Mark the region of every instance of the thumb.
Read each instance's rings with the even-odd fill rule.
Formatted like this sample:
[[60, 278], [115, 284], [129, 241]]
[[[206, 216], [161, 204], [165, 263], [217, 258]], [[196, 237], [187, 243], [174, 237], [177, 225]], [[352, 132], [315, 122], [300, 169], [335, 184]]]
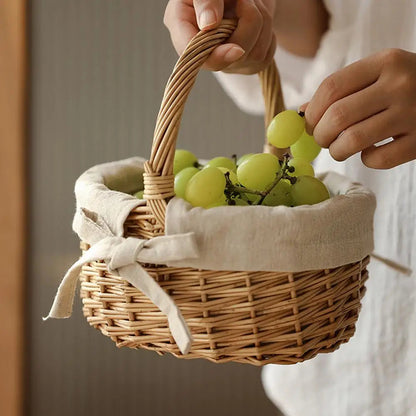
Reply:
[[214, 28], [218, 26], [223, 17], [224, 9], [224, 0], [193, 0], [194, 7], [196, 15], [198, 26], [200, 30], [208, 30]]

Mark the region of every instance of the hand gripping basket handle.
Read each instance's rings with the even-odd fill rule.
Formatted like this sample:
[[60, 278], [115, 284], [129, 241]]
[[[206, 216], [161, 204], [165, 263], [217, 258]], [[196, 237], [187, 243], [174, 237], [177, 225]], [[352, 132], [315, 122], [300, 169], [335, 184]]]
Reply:
[[[150, 159], [145, 165], [144, 184], [144, 196], [156, 219], [160, 224], [164, 225], [167, 200], [174, 195], [174, 186], [173, 165], [176, 141], [183, 111], [186, 100], [193, 86], [200, 69], [214, 48], [230, 37], [236, 27], [236, 22], [232, 20], [223, 20], [218, 28], [208, 31], [200, 31], [190, 42], [176, 64], [166, 86], [156, 123]], [[265, 122], [266, 128], [276, 113], [284, 110], [279, 73], [273, 60], [267, 68], [259, 73], [265, 102]], [[285, 153], [285, 149], [277, 149], [266, 143], [264, 148], [265, 152], [275, 153], [278, 157]]]

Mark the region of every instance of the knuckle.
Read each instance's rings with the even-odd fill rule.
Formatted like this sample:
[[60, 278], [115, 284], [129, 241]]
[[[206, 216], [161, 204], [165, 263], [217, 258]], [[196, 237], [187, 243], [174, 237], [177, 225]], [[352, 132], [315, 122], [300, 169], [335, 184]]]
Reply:
[[416, 80], [414, 76], [408, 72], [404, 72], [402, 73], [396, 77], [395, 82], [395, 90], [404, 98], [409, 96], [414, 97], [414, 96], [416, 92]]
[[169, 19], [167, 10], [166, 9], [163, 17], [163, 23], [166, 28], [169, 28]]
[[400, 112], [403, 111], [407, 113], [415, 108], [416, 86], [416, 77], [408, 71], [395, 71], [395, 74], [391, 74], [383, 79], [381, 85], [384, 89], [386, 96], [388, 96], [395, 108], [401, 108]]
[[325, 79], [322, 84], [322, 88], [325, 96], [329, 101], [334, 101], [337, 96], [339, 89], [338, 83], [334, 75], [332, 74]]
[[343, 106], [339, 104], [335, 104], [331, 106], [329, 117], [331, 121], [331, 123], [338, 131], [342, 131], [346, 126], [347, 118], [348, 118], [344, 106]]
[[169, 1], [165, 9], [165, 11], [163, 17], [163, 23], [165, 27], [169, 29], [170, 24], [171, 20], [171, 15], [172, 1]]
[[397, 65], [397, 64], [402, 62], [405, 53], [402, 49], [396, 48], [389, 48], [384, 50], [380, 53], [382, 62], [384, 65], [393, 66]]
[[344, 136], [343, 140], [345, 143], [348, 149], [351, 154], [355, 153], [359, 151], [363, 148], [364, 139], [362, 131], [358, 129], [351, 128], [346, 130], [345, 130], [343, 134]]

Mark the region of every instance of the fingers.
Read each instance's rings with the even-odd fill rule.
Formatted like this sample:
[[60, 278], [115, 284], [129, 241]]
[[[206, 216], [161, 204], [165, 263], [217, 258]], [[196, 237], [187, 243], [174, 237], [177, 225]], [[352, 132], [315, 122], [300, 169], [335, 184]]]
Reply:
[[253, 1], [248, 0], [244, 0], [237, 3], [235, 12], [238, 19], [237, 27], [229, 39], [229, 43], [235, 43], [241, 46], [245, 50], [248, 55], [256, 44], [258, 38], [262, 30], [263, 22], [263, 17], [261, 12]]
[[347, 128], [365, 119], [386, 109], [389, 104], [388, 96], [382, 92], [377, 84], [373, 84], [364, 89], [340, 99], [329, 106], [316, 125], [313, 131], [315, 139], [321, 147], [328, 148], [335, 139]]
[[233, 12], [238, 19], [237, 26], [235, 30], [227, 42], [227, 44], [238, 45], [244, 52], [233, 66], [229, 64], [233, 63], [225, 60], [225, 54], [220, 55], [220, 51], [215, 50], [205, 63], [204, 68], [211, 70], [223, 70], [227, 67], [227, 72], [240, 72], [249, 65], [248, 58], [255, 47], [258, 39], [262, 31], [263, 25], [263, 17], [261, 12], [253, 0], [242, 0], [237, 2]]
[[365, 88], [376, 82], [380, 74], [381, 62], [377, 55], [374, 55], [356, 62], [336, 72], [325, 79], [318, 88], [307, 107], [305, 114], [306, 126], [306, 130], [311, 135], [316, 126], [321, 118], [330, 106], [337, 101], [347, 96]]
[[332, 157], [338, 161], [343, 161], [354, 154], [362, 151], [381, 141], [390, 137], [400, 135], [402, 127], [398, 117], [393, 111], [385, 110], [344, 130], [335, 141], [330, 144], [329, 151]]
[[222, 70], [223, 72], [230, 73], [237, 73], [245, 75], [249, 75], [260, 72], [262, 70], [273, 60], [276, 48], [277, 43], [276, 36], [273, 34], [272, 38], [265, 57], [262, 61], [252, 62], [248, 65], [238, 61]]
[[208, 30], [214, 28], [218, 26], [223, 16], [224, 12], [224, 0], [193, 0], [193, 4], [199, 29], [204, 30]]
[[164, 20], [165, 24], [169, 30], [175, 48], [178, 54], [182, 53], [193, 36], [200, 30], [207, 30], [217, 27], [224, 16], [238, 18], [236, 29], [226, 44], [221, 45], [214, 49], [204, 65], [204, 68], [215, 71], [227, 69], [228, 72], [251, 74], [257, 72], [265, 67], [273, 57], [276, 46], [276, 40], [273, 31], [273, 25], [274, 1], [253, 0], [226, 1], [222, 0], [170, 0], [166, 8]]
[[273, 16], [271, 15], [269, 10], [265, 8], [262, 2], [260, 1], [257, 7], [261, 14], [262, 18], [262, 25], [261, 30], [256, 42], [255, 46], [248, 55], [247, 58], [248, 61], [261, 62], [265, 61], [267, 55], [269, 51], [272, 41], [275, 36], [273, 29]]
[[227, 67], [231, 64], [237, 61], [244, 55], [245, 51], [239, 45], [227, 43], [219, 46], [213, 50], [203, 67], [206, 69], [213, 71], [218, 71], [222, 70]]
[[271, 10], [265, 8], [261, 1], [256, 3], [247, 1], [239, 3], [236, 11], [239, 18], [239, 22], [236, 30], [231, 37], [229, 41], [239, 44], [244, 48], [246, 52], [242, 59], [226, 68], [227, 72], [236, 72], [244, 74], [252, 74], [264, 69], [269, 62], [273, 58], [276, 46], [276, 40], [273, 30]]
[[164, 19], [164, 23], [169, 31], [173, 45], [178, 54], [181, 55], [185, 49], [191, 38], [197, 34], [199, 30], [197, 24], [195, 12], [192, 4], [192, 0], [181, 1], [177, 0], [170, 0], [165, 10]]
[[367, 167], [375, 169], [389, 169], [410, 161], [416, 159], [416, 134], [411, 135], [407, 135], [394, 138], [392, 141], [386, 144], [378, 146], [372, 146], [364, 150], [361, 154], [361, 158], [363, 162]]
[[[192, 38], [197, 34], [200, 29], [207, 30], [218, 25], [222, 18], [224, 9], [224, 0], [171, 0], [166, 7], [164, 18], [164, 22], [170, 33], [173, 44], [178, 54], [181, 55]], [[219, 46], [214, 50], [204, 67], [213, 70], [219, 70], [241, 58], [245, 51], [239, 45], [229, 44]]]
[[298, 112], [305, 113], [306, 109], [309, 104], [309, 102], [307, 102], [305, 103], [300, 106], [299, 105]]
[[[304, 104], [299, 108], [305, 111], [307, 131], [315, 136], [316, 141], [323, 147], [327, 147], [334, 160], [342, 161], [356, 153], [361, 152], [362, 161], [369, 167], [379, 169], [388, 169], [415, 159], [416, 153], [416, 54], [396, 49], [388, 49], [356, 62], [328, 77], [319, 87], [309, 103]], [[391, 137], [394, 138], [388, 143], [384, 142]]]

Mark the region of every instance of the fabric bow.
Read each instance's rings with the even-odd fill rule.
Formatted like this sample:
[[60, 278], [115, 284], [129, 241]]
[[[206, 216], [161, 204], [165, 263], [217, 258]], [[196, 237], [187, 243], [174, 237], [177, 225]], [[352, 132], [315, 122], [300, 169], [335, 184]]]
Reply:
[[175, 341], [182, 354], [187, 354], [191, 348], [192, 337], [188, 327], [179, 309], [173, 300], [141, 266], [139, 262], [157, 264], [165, 264], [171, 261], [189, 259], [198, 257], [197, 245], [195, 240], [194, 233], [179, 234], [157, 237], [147, 240], [130, 237], [126, 238], [115, 236], [103, 219], [97, 214], [81, 208], [77, 213], [73, 224], [81, 238], [92, 246], [85, 252], [81, 258], [70, 267], [60, 284], [49, 314], [44, 320], [51, 318], [66, 318], [71, 316], [77, 282], [83, 264], [104, 259], [110, 272], [121, 276], [135, 287], [140, 290], [167, 316], [170, 330]]

